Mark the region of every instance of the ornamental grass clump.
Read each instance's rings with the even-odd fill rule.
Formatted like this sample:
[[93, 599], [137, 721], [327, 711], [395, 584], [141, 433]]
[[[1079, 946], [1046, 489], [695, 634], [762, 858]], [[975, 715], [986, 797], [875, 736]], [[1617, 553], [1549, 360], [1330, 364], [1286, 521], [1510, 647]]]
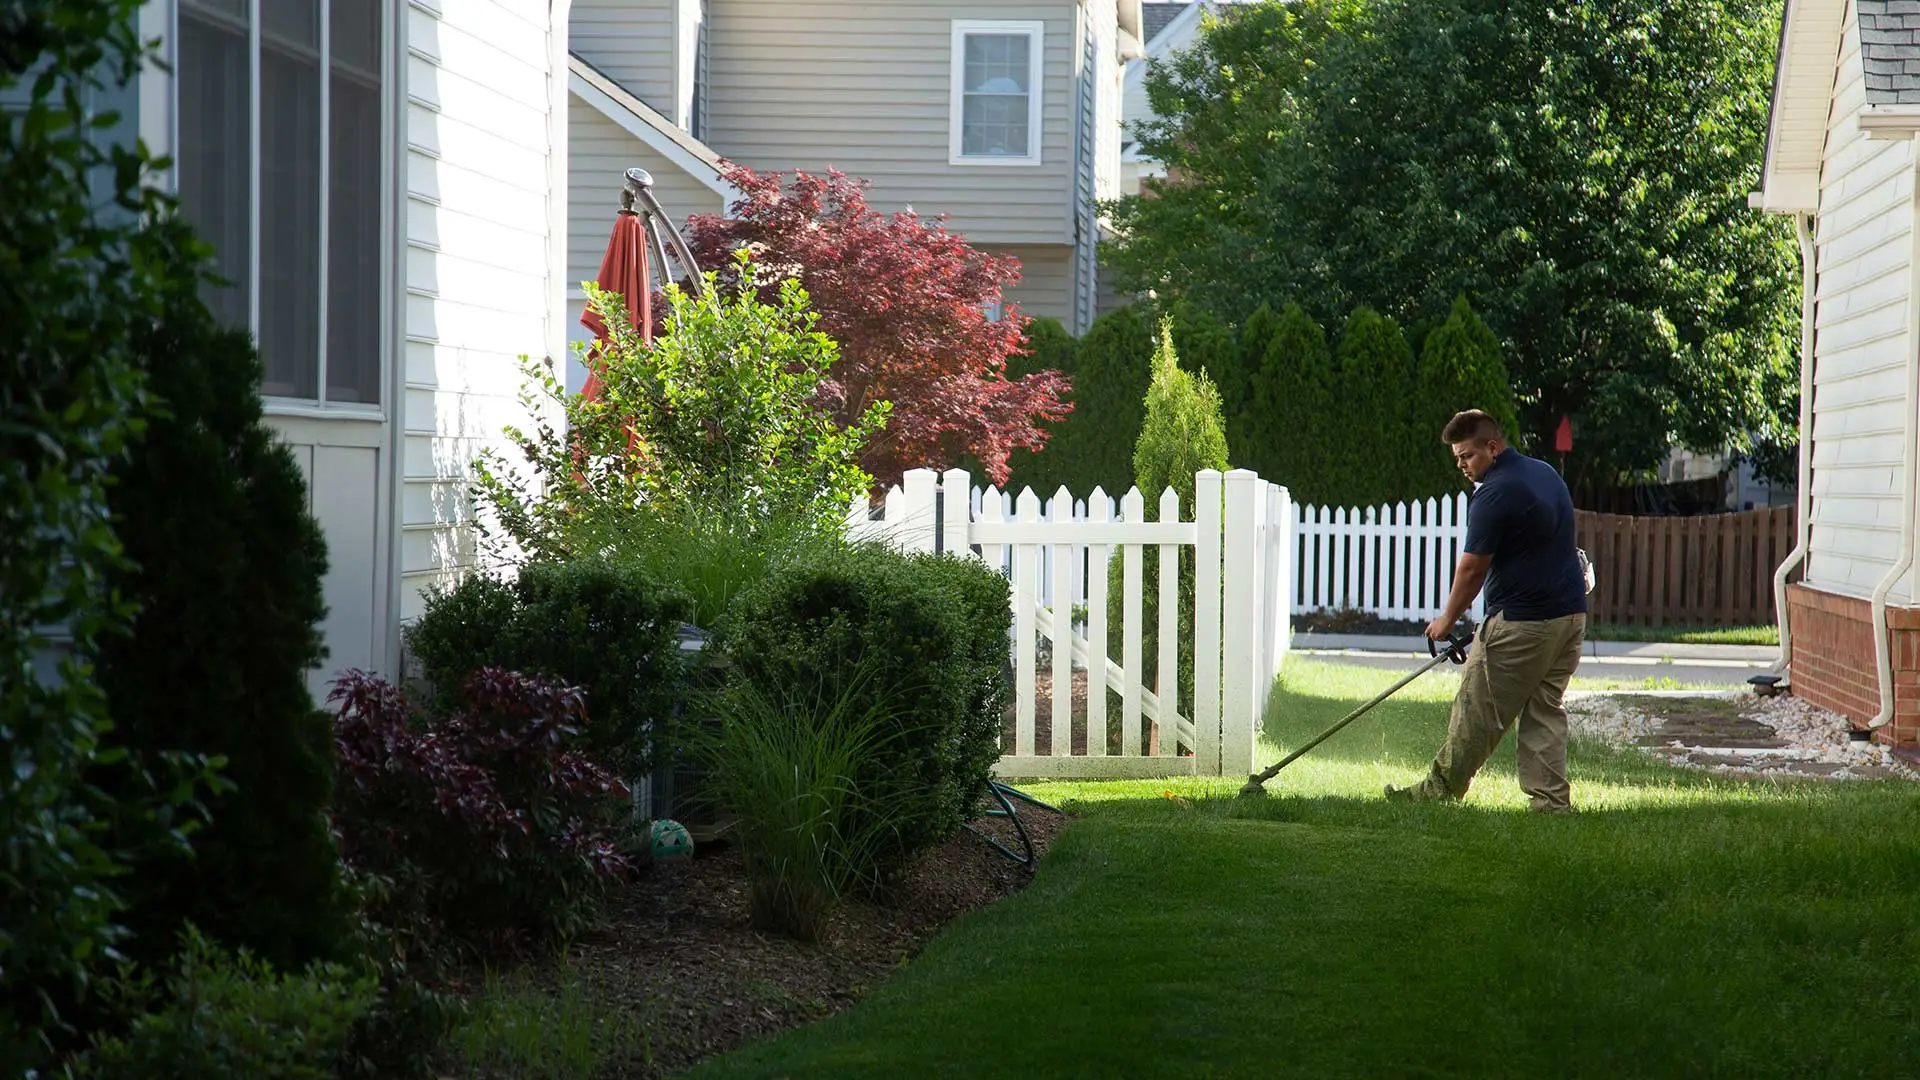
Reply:
[[887, 700], [866, 691], [872, 675], [862, 669], [839, 685], [766, 689], [743, 681], [717, 696], [713, 707], [723, 723], [696, 749], [711, 769], [713, 786], [722, 803], [737, 816], [736, 832], [747, 870], [751, 917], [756, 927], [808, 942], [820, 940], [836, 905], [851, 890], [877, 884], [881, 856], [893, 847], [912, 791], [904, 782], [875, 778], [876, 768], [900, 736], [897, 713]]

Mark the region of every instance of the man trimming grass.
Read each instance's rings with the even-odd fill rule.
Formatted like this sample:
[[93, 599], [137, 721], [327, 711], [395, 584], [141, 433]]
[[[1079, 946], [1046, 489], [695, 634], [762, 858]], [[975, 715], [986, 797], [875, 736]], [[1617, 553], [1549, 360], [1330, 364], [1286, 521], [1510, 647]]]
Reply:
[[1585, 575], [1575, 543], [1574, 513], [1569, 490], [1554, 468], [1508, 447], [1497, 421], [1483, 411], [1457, 413], [1441, 432], [1461, 472], [1478, 485], [1469, 502], [1467, 535], [1446, 608], [1425, 630], [1429, 640], [1445, 642], [1484, 584], [1487, 614], [1462, 671], [1446, 737], [1425, 780], [1408, 788], [1385, 787], [1389, 800], [1459, 799], [1517, 717], [1517, 758], [1520, 783], [1536, 811], [1561, 812], [1571, 809], [1566, 763], [1567, 719], [1561, 697], [1579, 661], [1587, 613]]

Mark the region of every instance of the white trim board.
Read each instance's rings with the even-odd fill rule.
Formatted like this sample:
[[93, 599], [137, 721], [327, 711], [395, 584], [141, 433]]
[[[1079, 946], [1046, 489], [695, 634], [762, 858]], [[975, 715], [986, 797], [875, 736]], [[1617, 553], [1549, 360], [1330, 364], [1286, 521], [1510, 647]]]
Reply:
[[721, 178], [722, 167], [717, 154], [675, 126], [664, 116], [624, 90], [576, 56], [569, 55], [569, 89], [572, 94], [634, 136], [703, 185], [730, 202], [741, 197], [739, 190]]

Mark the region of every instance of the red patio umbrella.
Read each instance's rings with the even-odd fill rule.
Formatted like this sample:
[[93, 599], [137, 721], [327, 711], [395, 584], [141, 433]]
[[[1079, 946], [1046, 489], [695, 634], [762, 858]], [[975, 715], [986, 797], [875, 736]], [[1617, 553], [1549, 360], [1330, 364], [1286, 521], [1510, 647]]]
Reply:
[[[623, 296], [632, 327], [647, 341], [651, 340], [651, 290], [646, 232], [640, 214], [623, 208], [617, 215], [597, 279], [600, 289]], [[599, 313], [589, 306], [581, 317], [581, 323], [596, 335], [588, 354], [588, 377], [584, 392], [589, 401], [597, 399], [602, 383], [600, 374], [603, 363], [602, 347], [609, 335], [609, 329]]]

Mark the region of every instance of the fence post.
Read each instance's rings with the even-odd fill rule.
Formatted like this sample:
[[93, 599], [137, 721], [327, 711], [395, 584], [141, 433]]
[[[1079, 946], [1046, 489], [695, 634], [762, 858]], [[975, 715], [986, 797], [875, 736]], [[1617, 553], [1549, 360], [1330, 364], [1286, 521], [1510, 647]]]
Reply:
[[1258, 708], [1255, 674], [1256, 667], [1255, 598], [1249, 586], [1256, 578], [1254, 567], [1257, 512], [1260, 504], [1256, 473], [1238, 468], [1225, 475], [1226, 488], [1223, 557], [1226, 587], [1222, 616], [1222, 743], [1220, 767], [1223, 776], [1253, 772], [1255, 718]]
[[972, 516], [971, 476], [967, 470], [955, 468], [946, 471], [942, 477], [940, 496], [942, 503], [940, 552], [961, 557], [972, 554], [969, 532]]
[[[1222, 615], [1221, 609], [1222, 505], [1222, 473], [1208, 469], [1197, 472], [1195, 482], [1195, 510], [1196, 537], [1195, 560], [1194, 688], [1193, 722], [1195, 733], [1196, 771], [1202, 775], [1221, 775], [1221, 665]], [[1232, 588], [1243, 592], [1251, 582], [1230, 579]], [[1170, 701], [1163, 693], [1162, 702]]]
[[[1110, 546], [1089, 544], [1087, 603], [1088, 612], [1087, 707], [1087, 753], [1091, 756], [1105, 756], [1108, 752], [1107, 706], [1108, 702], [1107, 667], [1109, 652], [1108, 632], [1109, 574]], [[1088, 500], [1089, 520], [1096, 525], [1109, 522], [1113, 519], [1112, 504], [1101, 488], [1096, 487]]]
[[[1038, 544], [1017, 542], [1012, 548], [1012, 570], [1015, 608], [1014, 612], [1016, 688], [1016, 755], [1029, 756], [1035, 754], [1035, 712], [1036, 625], [1035, 608], [1038, 601]], [[1015, 521], [1033, 523], [1040, 521], [1039, 499], [1029, 487], [1021, 492], [1016, 504]]]
[[[1066, 542], [1049, 545], [1051, 578], [1050, 603], [1053, 630], [1050, 637], [1052, 656], [1050, 716], [1051, 752], [1056, 757], [1071, 757], [1073, 675], [1072, 670], [1073, 633], [1072, 628], [1074, 545]], [[1074, 517], [1074, 499], [1063, 484], [1051, 500], [1049, 521], [1070, 526]]]
[[[1144, 683], [1142, 630], [1143, 608], [1143, 546], [1135, 543], [1122, 544], [1122, 664], [1124, 675], [1122, 698], [1122, 754], [1137, 757], [1141, 752], [1141, 691]], [[1122, 497], [1121, 512], [1126, 522], [1144, 521], [1144, 498], [1136, 485]]]
[[1276, 485], [1269, 491], [1269, 499], [1278, 505], [1273, 515], [1277, 525], [1278, 562], [1275, 578], [1280, 587], [1275, 590], [1277, 636], [1273, 644], [1272, 675], [1277, 678], [1291, 649], [1291, 614], [1295, 600], [1291, 585], [1294, 575], [1296, 514], [1288, 488]]

